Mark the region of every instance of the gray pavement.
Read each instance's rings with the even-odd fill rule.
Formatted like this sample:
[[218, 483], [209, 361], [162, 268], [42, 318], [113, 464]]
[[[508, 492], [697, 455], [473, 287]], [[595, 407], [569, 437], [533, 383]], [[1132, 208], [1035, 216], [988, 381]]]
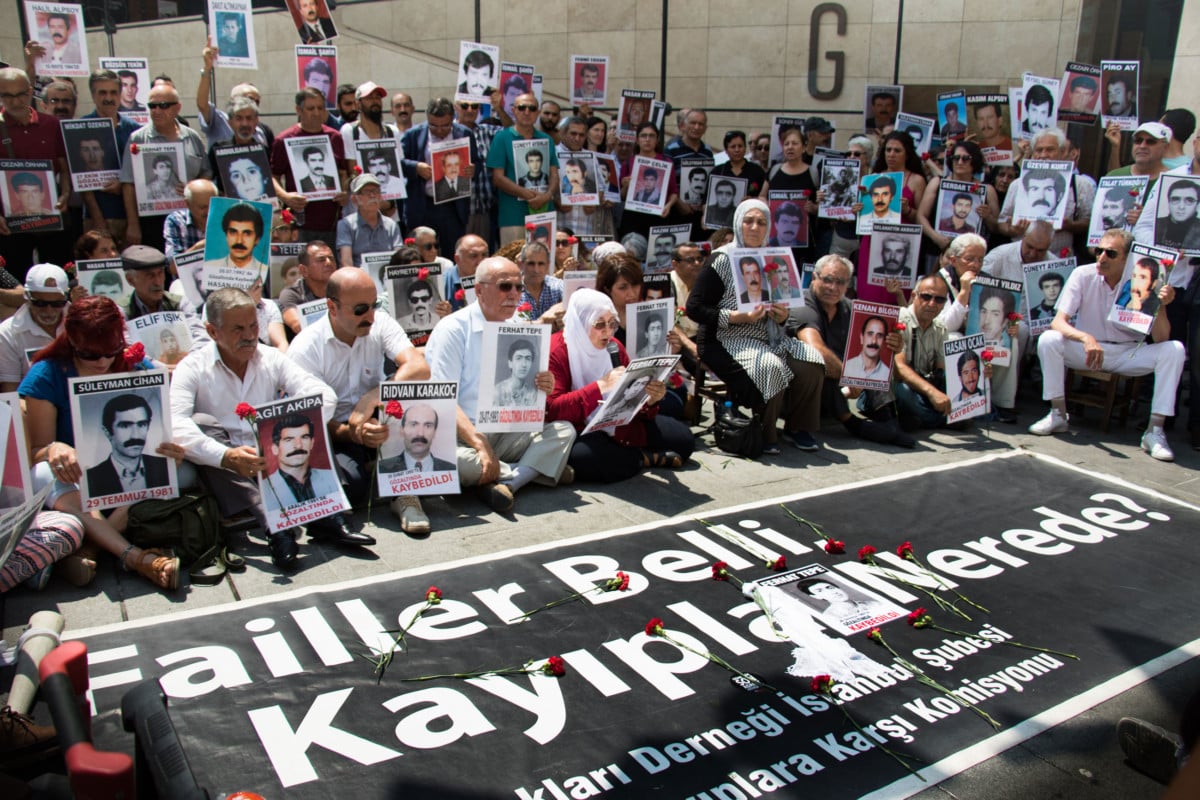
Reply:
[[[1065, 436], [1038, 437], [1025, 434], [1025, 427], [1044, 413], [1041, 402], [1024, 402], [1019, 425], [980, 426], [966, 432], [940, 431], [922, 434], [914, 451], [851, 440], [840, 426], [828, 421], [821, 433], [822, 450], [808, 455], [787, 447], [782, 455], [752, 462], [700, 447], [693, 465], [679, 472], [655, 471], [614, 486], [579, 485], [554, 489], [531, 487], [518, 495], [515, 518], [495, 514], [470, 495], [461, 498], [425, 500], [434, 533], [422, 539], [405, 536], [385, 505], [355, 514], [355, 523], [380, 539], [372, 553], [355, 555], [303, 542], [301, 569], [287, 576], [272, 567], [263, 540], [253, 536], [238, 548], [249, 560], [249, 570], [214, 587], [184, 587], [171, 595], [156, 591], [145, 581], [120, 571], [109, 558], [92, 585], [80, 590], [55, 577], [40, 594], [21, 588], [0, 597], [5, 641], [13, 643], [32, 612], [49, 608], [65, 615], [68, 631], [196, 610], [288, 591], [443, 563], [683, 515], [696, 514], [812, 489], [831, 487], [964, 460], [1016, 448], [1043, 453], [1084, 468], [1134, 481], [1187, 501], [1196, 497], [1200, 454], [1191, 450], [1183, 426], [1168, 436], [1178, 460], [1173, 464], [1156, 462], [1140, 451], [1135, 423], [1102, 436], [1093, 410]], [[1112, 729], [1120, 716], [1136, 714], [1173, 730], [1177, 712], [1200, 680], [1200, 660], [1193, 659], [1040, 735], [917, 795], [921, 798], [1147, 798], [1160, 796], [1163, 787], [1125, 765]]]

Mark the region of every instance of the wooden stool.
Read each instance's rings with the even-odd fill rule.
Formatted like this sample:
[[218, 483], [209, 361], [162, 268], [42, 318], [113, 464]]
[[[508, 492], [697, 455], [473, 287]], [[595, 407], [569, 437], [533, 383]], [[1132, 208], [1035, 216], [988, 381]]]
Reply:
[[[1140, 389], [1143, 376], [1128, 376], [1103, 371], [1068, 369], [1066, 383], [1066, 402], [1069, 406], [1074, 405], [1082, 408], [1089, 407], [1102, 409], [1101, 430], [1105, 433], [1109, 432], [1112, 418], [1115, 412], [1123, 428], [1126, 423]], [[1093, 389], [1072, 391], [1076, 378], [1082, 379], [1080, 383], [1090, 380], [1101, 384]], [[1118, 391], [1122, 392], [1118, 406]]]

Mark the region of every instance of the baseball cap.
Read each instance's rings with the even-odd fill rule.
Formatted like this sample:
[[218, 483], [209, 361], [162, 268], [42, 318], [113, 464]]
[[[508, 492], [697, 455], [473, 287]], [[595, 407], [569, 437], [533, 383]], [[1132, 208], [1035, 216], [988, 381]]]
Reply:
[[377, 178], [371, 173], [365, 172], [356, 176], [351, 183], [351, 192], [356, 194], [369, 185], [382, 186]]
[[831, 122], [824, 118], [820, 117], [810, 117], [804, 121], [803, 126], [805, 132], [811, 131], [821, 133], [830, 133], [836, 130], [835, 126]]
[[354, 94], [357, 100], [373, 94], [381, 98], [387, 96], [387, 91], [382, 87], [371, 81], [367, 81], [359, 86]]
[[1172, 136], [1172, 131], [1168, 126], [1156, 121], [1150, 121], [1142, 124], [1136, 129], [1135, 133], [1146, 133], [1157, 139], [1165, 141], [1170, 140]]
[[58, 266], [48, 263], [43, 263], [32, 266], [27, 272], [25, 282], [25, 289], [29, 292], [56, 292], [66, 297], [69, 286], [69, 280], [64, 270]]
[[166, 267], [167, 261], [165, 254], [156, 248], [144, 245], [131, 245], [121, 252], [121, 257], [125, 270], [146, 270]]

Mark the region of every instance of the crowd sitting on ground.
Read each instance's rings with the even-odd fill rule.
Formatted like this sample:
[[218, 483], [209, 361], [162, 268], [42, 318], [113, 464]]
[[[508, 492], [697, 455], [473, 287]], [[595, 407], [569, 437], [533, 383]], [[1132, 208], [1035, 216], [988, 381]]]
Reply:
[[[101, 515], [82, 512], [66, 379], [152, 366], [169, 368], [172, 441], [156, 457], [178, 462], [180, 485], [212, 492], [226, 526], [268, 527], [255, 479], [268, 464], [233, 406], [319, 393], [339, 479], [353, 508], [362, 508], [375, 490], [372, 473], [390, 429], [379, 417], [382, 380], [458, 382], [455, 462], [462, 485], [495, 512], [510, 513], [524, 486], [629, 480], [643, 470], [685, 468], [694, 450], [698, 384], [722, 385], [725, 399], [761, 427], [764, 457], [778, 456], [782, 445], [817, 452], [822, 416], [834, 418], [853, 438], [911, 449], [917, 432], [949, 425], [943, 344], [963, 333], [972, 285], [979, 275], [1021, 281], [1026, 264], [1073, 255], [1079, 265], [1060, 281], [1050, 329], [1032, 338], [1027, 319], [1011, 321], [1012, 362], [989, 367], [993, 421], [1016, 423], [1018, 388], [1038, 362], [1046, 414], [1027, 428], [1040, 436], [1069, 430], [1065, 377], [1068, 368], [1154, 376], [1143, 449], [1156, 460], [1174, 459], [1165, 431], [1174, 415], [1187, 350], [1197, 345], [1197, 260], [1182, 257], [1159, 290], [1152, 328], [1145, 336], [1108, 321], [1134, 241], [1154, 242], [1147, 219], [1160, 173], [1200, 173], [1200, 139], [1190, 159], [1181, 150], [1196, 127], [1192, 113], [1175, 109], [1132, 132], [1132, 163], [1112, 173], [1150, 177], [1150, 195], [1105, 232], [1094, 250], [1079, 245], [1089, 228], [1095, 180], [1076, 171], [1062, 226], [1016, 218], [1010, 188], [1025, 158], [1077, 161], [1078, 149], [1062, 130], [1052, 127], [1015, 146], [1015, 164], [986, 169], [974, 135], [951, 141], [946, 158], [920, 159], [911, 136], [885, 123], [850, 137], [846, 151], [868, 173], [900, 173], [901, 219], [923, 229], [918, 279], [913, 289], [867, 282], [870, 240], [845, 223], [817, 216], [822, 193], [812, 164], [836, 128], [818, 116], [779, 131], [781, 161], [769, 163], [770, 136], [728, 131], [718, 175], [745, 179], [752, 189], [731, 215], [732, 226], [710, 231], [691, 185], [682, 196], [673, 170], [661, 216], [601, 196], [598, 206], [563, 206], [557, 164], [582, 150], [613, 154], [623, 183], [636, 155], [672, 160], [711, 155], [703, 109], [678, 111], [675, 136], [644, 122], [629, 141], [588, 105], [565, 117], [559, 104], [524, 93], [482, 121], [478, 104], [432, 98], [417, 124], [411, 97], [397, 92], [384, 122], [385, 89], [372, 81], [339, 87], [336, 116], [311, 87], [295, 94], [296, 124], [277, 134], [259, 119], [260, 91], [250, 83], [234, 85], [226, 111], [207, 100], [217, 50], [209, 44], [197, 93], [198, 133], [182, 121], [180, 93], [164, 75], [150, 89], [150, 122], [140, 127], [117, 112], [118, 75], [101, 68], [87, 80], [97, 116], [113, 119], [122, 166], [119, 179], [102, 189], [73, 196], [58, 120], [74, 117], [76, 86], [67, 78], [40, 85], [41, 114], [33, 112], [35, 82], [21, 69], [0, 69], [6, 122], [33, 133], [13, 142], [17, 157], [53, 160], [67, 234], [14, 233], [0, 221], [7, 270], [0, 275], [0, 384], [21, 397], [35, 489], [52, 487], [33, 527], [45, 555], [11, 559], [0, 576], [0, 591], [24, 581], [43, 586], [51, 563], [71, 582], [87, 584], [102, 550], [161, 589], [175, 589], [182, 565], [171, 553], [140, 548], [123, 537], [128, 508]], [[221, 288], [194, 302], [175, 270], [175, 257], [204, 248], [210, 202], [224, 192], [214, 148], [223, 143], [261, 150], [272, 171], [262, 188], [279, 202], [270, 240], [300, 244], [297, 259], [271, 278], [282, 290]], [[546, 426], [531, 434], [477, 431], [484, 326], [520, 318], [553, 327], [549, 364], [522, 391], [545, 393]], [[665, 337], [679, 380], [643, 382], [645, 406], [614, 432], [583, 432], [588, 420], [620, 384], [629, 358], [625, 310], [647, 296], [648, 275], [665, 270], [678, 316]], [[808, 242], [791, 247], [797, 263], [813, 264], [801, 307], [764, 298], [746, 311], [731, 251], [792, 242], [798, 221], [808, 230]], [[854, 297], [900, 306], [899, 325], [883, 325], [872, 347], [893, 352], [886, 391], [841, 387]], [[183, 206], [163, 217], [140, 215], [129, 161], [139, 143], [182, 142], [184, 151]], [[170, 363], [129, 359], [124, 321], [159, 311], [179, 311], [192, 334], [191, 351]], [[343, 192], [313, 200], [286, 156], [289, 138], [327, 137]], [[409, 316], [389, 308], [361, 257], [382, 251], [394, 265], [437, 264], [440, 278], [408, 290]], [[983, 181], [980, 233], [954, 231], [931, 216], [941, 180]], [[435, 203], [429, 143], [452, 138], [469, 140], [469, 196]], [[64, 267], [94, 258], [120, 258], [131, 293], [120, 301], [86, 294]], [[516, 175], [513, 142], [544, 139], [550, 147], [544, 185]], [[306, 525], [309, 536], [347, 548], [376, 543], [337, 514]], [[433, 527], [418, 496], [400, 496], [389, 503], [402, 531], [423, 536]], [[264, 534], [276, 567], [295, 569], [299, 528]], [[397, 138], [401, 164], [369, 156], [360, 164], [358, 143]], [[553, 241], [525, 228], [525, 216], [543, 208], [557, 212]], [[673, 243], [648, 242], [653, 224], [690, 224], [690, 235]], [[774, 219], [766, 195], [773, 188], [805, 193]], [[566, 297], [564, 272], [594, 269], [595, 283]], [[1200, 449], [1200, 411], [1187, 420], [1193, 449]], [[452, 423], [416, 413], [400, 427]], [[323, 299], [326, 313], [310, 323], [300, 310]], [[1189, 370], [1191, 397], [1200, 385], [1200, 359]], [[407, 333], [423, 323], [428, 331], [418, 347]], [[314, 469], [300, 483], [311, 494], [319, 481]], [[154, 457], [138, 453], [133, 459], [143, 471]], [[383, 199], [402, 183], [407, 198]]]

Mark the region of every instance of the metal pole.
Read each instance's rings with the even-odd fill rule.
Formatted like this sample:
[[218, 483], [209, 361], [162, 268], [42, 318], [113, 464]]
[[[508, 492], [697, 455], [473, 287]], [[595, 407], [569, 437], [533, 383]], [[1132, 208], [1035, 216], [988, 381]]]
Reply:
[[665, 101], [666, 97], [667, 65], [668, 29], [669, 0], [662, 0], [662, 20], [661, 43], [660, 82], [659, 99]]
[[904, 14], [904, 0], [899, 0], [896, 34], [895, 55], [893, 77], [892, 83], [898, 85], [900, 81], [899, 77], [900, 73], [902, 30]]
[[474, 42], [482, 42], [481, 21], [481, 0], [475, 0], [474, 6], [475, 22], [474, 28], [475, 34]]

